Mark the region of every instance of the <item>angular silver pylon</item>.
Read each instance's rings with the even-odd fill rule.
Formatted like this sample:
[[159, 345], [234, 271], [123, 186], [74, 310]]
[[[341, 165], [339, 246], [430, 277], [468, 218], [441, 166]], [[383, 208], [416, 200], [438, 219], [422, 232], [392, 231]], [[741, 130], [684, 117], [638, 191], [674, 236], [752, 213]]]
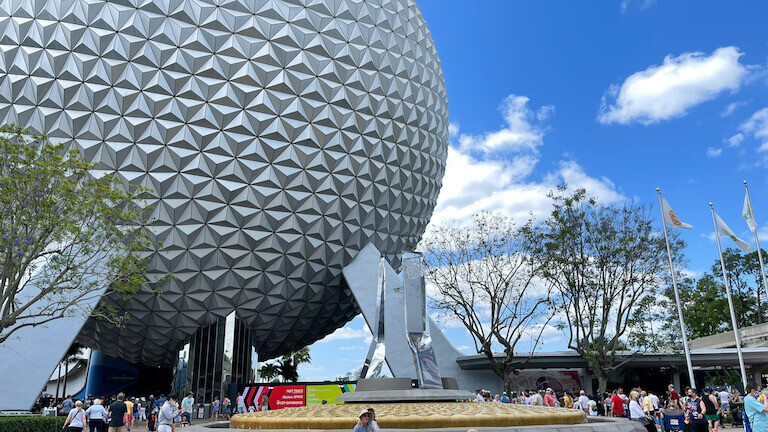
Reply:
[[373, 337], [368, 353], [360, 374], [360, 379], [377, 378], [381, 376], [385, 361], [385, 332], [384, 328], [385, 320], [385, 309], [386, 275], [386, 262], [383, 256], [380, 259], [378, 280], [376, 321], [375, 321], [372, 329]]
[[411, 349], [418, 382], [420, 388], [443, 388], [430, 335], [427, 315], [426, 290], [422, 254], [414, 252], [404, 252], [402, 261], [405, 316], [405, 327], [408, 344]]

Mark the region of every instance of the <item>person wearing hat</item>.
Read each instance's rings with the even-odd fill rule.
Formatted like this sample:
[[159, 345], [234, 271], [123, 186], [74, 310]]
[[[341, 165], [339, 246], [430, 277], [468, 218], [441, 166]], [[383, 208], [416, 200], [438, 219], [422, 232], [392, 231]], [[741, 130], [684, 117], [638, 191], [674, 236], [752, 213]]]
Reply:
[[367, 410], [371, 415], [371, 419], [370, 421], [372, 432], [378, 432], [381, 430], [380, 429], [377, 423], [376, 418], [375, 410], [372, 408], [368, 408]]
[[359, 415], [359, 421], [355, 427], [354, 426], [353, 432], [373, 432], [373, 430], [371, 422], [373, 418], [372, 414], [367, 410], [362, 410]]
[[501, 398], [501, 402], [504, 403], [510, 403], [510, 399], [508, 396], [507, 392], [503, 392], [503, 394]]
[[547, 406], [551, 407], [555, 407], [557, 406], [555, 398], [553, 394], [553, 390], [550, 388], [546, 388], [546, 393], [544, 397], [544, 405]]

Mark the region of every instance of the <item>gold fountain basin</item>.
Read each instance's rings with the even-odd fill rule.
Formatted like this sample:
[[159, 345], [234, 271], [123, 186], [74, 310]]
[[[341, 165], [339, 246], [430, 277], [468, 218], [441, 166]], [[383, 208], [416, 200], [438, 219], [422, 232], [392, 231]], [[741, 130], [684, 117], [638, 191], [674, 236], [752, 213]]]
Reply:
[[362, 404], [318, 405], [233, 415], [230, 427], [240, 429], [352, 429], [358, 421], [357, 417], [362, 409], [373, 408], [376, 413], [376, 419], [381, 429], [408, 429], [466, 427], [504, 427], [558, 424], [580, 424], [585, 422], [586, 416], [581, 410], [512, 404], [460, 402], [429, 402], [425, 403], [382, 403]]

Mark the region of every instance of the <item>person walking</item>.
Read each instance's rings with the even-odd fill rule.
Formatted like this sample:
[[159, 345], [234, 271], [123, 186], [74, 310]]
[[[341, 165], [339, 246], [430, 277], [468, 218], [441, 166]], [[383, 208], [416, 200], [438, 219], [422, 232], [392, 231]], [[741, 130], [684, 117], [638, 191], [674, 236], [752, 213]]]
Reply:
[[584, 390], [580, 390], [580, 395], [578, 399], [578, 408], [588, 414], [589, 410], [589, 399], [586, 395]]
[[60, 415], [65, 416], [67, 416], [72, 409], [74, 405], [71, 395], [67, 395], [65, 399], [61, 402]]
[[706, 406], [698, 394], [697, 390], [694, 388], [689, 388], [687, 392], [687, 399], [685, 403], [685, 408], [686, 416], [689, 421], [689, 428], [690, 432], [706, 432], [708, 429], [706, 416], [707, 412]]
[[140, 400], [139, 413], [139, 421], [142, 421], [146, 422], [147, 420], [147, 415], [146, 417], [147, 411], [147, 404], [146, 400], [143, 396]]
[[126, 424], [127, 431], [130, 431], [133, 425], [133, 412], [134, 404], [131, 398], [125, 398], [124, 402], [126, 406], [126, 418], [124, 421], [127, 425]]
[[182, 419], [182, 426], [191, 424], [192, 412], [192, 408], [195, 402], [195, 400], [191, 392], [181, 401]]
[[171, 393], [163, 405], [159, 408], [157, 423], [157, 432], [173, 432], [173, 422], [177, 412], [176, 401], [178, 397], [175, 393]]
[[716, 394], [719, 399], [722, 416], [725, 417], [730, 414], [730, 394], [726, 388], [724, 388]]
[[238, 413], [245, 413], [247, 412], [246, 407], [243, 396], [239, 394], [236, 400], [236, 401]]
[[89, 432], [103, 432], [104, 426], [104, 421], [105, 421], [107, 412], [102, 405], [102, 400], [97, 398], [93, 400], [93, 404], [85, 412], [86, 420], [89, 427]]
[[220, 406], [221, 404], [218, 396], [215, 396], [214, 400], [211, 406], [212, 412], [212, 417], [214, 422], [218, 420], [219, 410], [220, 412]]
[[668, 400], [674, 400], [679, 404], [677, 405], [681, 405], [680, 400], [680, 395], [676, 392], [675, 387], [672, 383], [668, 385], [667, 396]]
[[83, 403], [80, 401], [76, 401], [74, 404], [74, 408], [71, 409], [68, 414], [64, 424], [64, 427], [67, 432], [82, 432], [86, 424], [85, 417], [85, 412], [82, 407]]
[[706, 417], [708, 424], [708, 428], [709, 432], [717, 432], [720, 426], [719, 415], [719, 405], [717, 399], [708, 386], [703, 389], [703, 396], [702, 400], [706, 408]]
[[109, 432], [122, 432], [125, 425], [126, 412], [128, 412], [128, 408], [124, 400], [126, 395], [122, 392], [117, 395], [117, 400], [109, 405], [108, 416], [110, 419], [108, 424]]
[[230, 420], [231, 414], [231, 403], [228, 397], [224, 396], [221, 409], [222, 419], [226, 419], [228, 421]]
[[619, 388], [613, 394], [611, 401], [611, 407], [612, 417], [625, 417], [624, 410], [624, 406], [623, 399], [619, 393], [623, 389]]

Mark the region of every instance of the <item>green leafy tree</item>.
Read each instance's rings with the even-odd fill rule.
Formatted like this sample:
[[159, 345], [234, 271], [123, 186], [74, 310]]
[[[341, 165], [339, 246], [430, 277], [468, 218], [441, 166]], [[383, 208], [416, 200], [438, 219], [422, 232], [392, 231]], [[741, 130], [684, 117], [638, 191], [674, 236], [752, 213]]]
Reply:
[[[691, 338], [698, 338], [732, 330], [730, 311], [723, 282], [721, 265], [718, 257], [714, 261], [710, 270], [697, 280], [686, 278], [680, 283], [680, 296], [683, 307], [685, 323]], [[766, 321], [766, 309], [758, 307], [759, 295], [764, 292], [757, 254], [756, 252], [743, 255], [736, 249], [728, 248], [723, 253], [728, 281], [731, 287], [737, 322], [740, 328], [755, 325]], [[676, 337], [680, 334], [677, 324], [677, 314], [674, 303], [674, 294], [669, 288], [666, 292], [668, 300], [667, 320]]]
[[[610, 372], [622, 367], [638, 352], [655, 347], [660, 341], [651, 325], [662, 311], [654, 299], [665, 284], [668, 268], [664, 237], [656, 228], [658, 224], [651, 215], [649, 207], [632, 203], [606, 205], [589, 196], [583, 188], [569, 194], [563, 186], [549, 195], [553, 200], [554, 208], [546, 223], [544, 238], [539, 253], [543, 262], [541, 276], [556, 287], [557, 306], [563, 318], [559, 326], [567, 332], [568, 346], [584, 358], [595, 375], [602, 390], [606, 390]], [[673, 233], [670, 244], [677, 263], [681, 263], [683, 243]]]
[[277, 365], [270, 363], [265, 363], [259, 370], [259, 374], [261, 378], [265, 381], [272, 381], [280, 376], [280, 371]]
[[280, 375], [285, 382], [297, 382], [299, 377], [297, 368], [301, 364], [311, 362], [311, 357], [309, 347], [304, 347], [288, 355], [285, 355], [281, 358], [277, 367]]
[[49, 142], [46, 138], [13, 126], [0, 127], [0, 345], [22, 328], [43, 325], [63, 317], [89, 313], [117, 322], [126, 317], [118, 317], [115, 311], [101, 304], [92, 310], [82, 306], [95, 303], [106, 282], [112, 291], [126, 297], [137, 291], [146, 281], [147, 262], [140, 253], [152, 246], [146, 227], [147, 208], [138, 205], [143, 189], [127, 189], [112, 176], [94, 177], [91, 173], [93, 165], [85, 162], [76, 149], [66, 152], [63, 145]]

